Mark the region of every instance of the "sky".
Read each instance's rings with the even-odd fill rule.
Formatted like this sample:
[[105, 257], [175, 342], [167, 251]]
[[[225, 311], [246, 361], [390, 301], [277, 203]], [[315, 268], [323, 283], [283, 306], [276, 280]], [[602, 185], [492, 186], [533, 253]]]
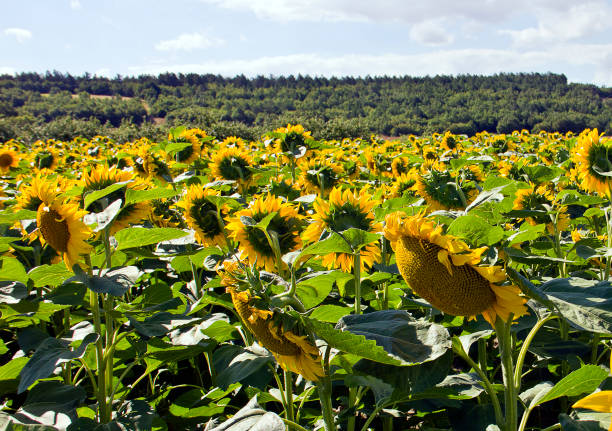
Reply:
[[74, 75], [90, 74], [111, 77], [117, 76], [156, 75], [163, 72], [217, 74], [229, 77], [242, 74], [248, 77], [301, 75], [320, 76], [385, 76], [485, 75], [526, 72], [565, 74], [570, 82], [612, 87], [612, 0], [237, 0], [0, 0], [0, 73], [57, 71]]

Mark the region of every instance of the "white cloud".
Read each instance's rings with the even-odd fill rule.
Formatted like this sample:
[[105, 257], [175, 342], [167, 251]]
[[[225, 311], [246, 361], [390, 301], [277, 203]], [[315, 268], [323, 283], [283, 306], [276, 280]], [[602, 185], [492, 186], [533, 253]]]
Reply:
[[81, 9], [82, 7], [80, 0], [70, 0], [70, 7], [75, 10]]
[[4, 30], [4, 35], [15, 37], [18, 42], [22, 43], [32, 38], [32, 34], [30, 30], [19, 28], [8, 28]]
[[500, 30], [500, 33], [510, 35], [516, 46], [531, 46], [537, 44], [542, 44], [560, 43], [585, 38], [612, 28], [612, 8], [608, 3], [600, 1], [590, 1], [573, 5], [569, 8], [554, 10], [548, 9], [534, 11], [538, 21], [537, 26], [516, 30]]
[[224, 41], [220, 39], [208, 37], [199, 33], [189, 33], [191, 34], [184, 33], [174, 39], [162, 41], [155, 45], [155, 49], [161, 51], [192, 51], [198, 49], [203, 49], [223, 45]]
[[4, 74], [13, 75], [16, 73], [15, 69], [11, 67], [0, 66], [0, 75]]
[[[408, 75], [412, 76], [473, 74], [486, 75], [504, 72], [534, 72], [545, 73], [549, 72], [562, 73], [570, 66], [577, 66], [591, 70], [599, 85], [612, 86], [612, 77], [606, 64], [606, 58], [612, 58], [612, 44], [600, 45], [575, 44], [549, 49], [526, 51], [495, 49], [475, 49], [439, 50], [413, 55], [388, 54], [370, 55], [350, 54], [339, 56], [323, 56], [316, 54], [297, 54], [282, 56], [269, 56], [246, 60], [211, 61], [195, 64], [136, 66], [128, 68], [129, 74], [157, 74], [165, 72], [178, 72], [209, 73], [231, 76], [243, 73], [251, 77], [259, 75], [281, 75], [298, 74], [316, 76], [399, 76]], [[570, 81], [578, 81], [569, 76]]]
[[574, 4], [573, 0], [433, 0], [426, 1], [382, 0], [373, 1], [368, 0], [200, 0], [203, 2], [242, 12], [249, 11], [261, 18], [283, 22], [292, 21], [350, 21], [395, 22], [416, 23], [435, 18], [447, 18], [482, 21], [486, 22], [503, 20], [511, 16], [527, 13], [538, 8], [544, 10], [564, 10]]
[[411, 39], [424, 45], [431, 46], [438, 46], [450, 44], [454, 41], [453, 35], [447, 32], [444, 27], [444, 23], [440, 20], [429, 20], [413, 25], [409, 34]]

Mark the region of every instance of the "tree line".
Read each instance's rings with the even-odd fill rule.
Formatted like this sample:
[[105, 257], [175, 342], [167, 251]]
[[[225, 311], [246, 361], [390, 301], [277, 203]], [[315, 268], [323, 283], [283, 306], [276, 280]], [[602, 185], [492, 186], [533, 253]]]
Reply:
[[514, 130], [576, 132], [595, 127], [608, 134], [612, 134], [612, 88], [584, 84], [568, 83], [565, 75], [533, 73], [420, 77], [331, 77], [291, 76], [247, 78], [243, 75], [228, 77], [211, 74], [183, 74], [167, 73], [151, 76], [105, 78], [86, 74], [80, 77], [54, 71], [45, 73], [21, 73], [14, 75], [0, 75], [0, 141], [16, 138], [30, 140], [51, 137], [66, 139], [79, 135], [107, 134], [121, 140], [142, 136], [157, 138], [164, 135], [169, 126], [180, 124], [203, 128], [219, 137], [235, 135], [254, 140], [262, 133], [290, 123], [300, 123], [312, 130], [315, 137], [327, 139], [377, 135], [395, 136], [450, 131], [454, 133], [471, 135], [481, 131], [509, 133]]

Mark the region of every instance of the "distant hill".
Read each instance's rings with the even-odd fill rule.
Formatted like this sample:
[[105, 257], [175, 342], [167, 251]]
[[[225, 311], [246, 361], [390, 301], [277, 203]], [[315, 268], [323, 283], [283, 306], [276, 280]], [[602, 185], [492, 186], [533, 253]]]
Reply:
[[327, 138], [367, 136], [371, 133], [389, 136], [450, 131], [454, 133], [472, 134], [481, 131], [508, 133], [514, 130], [574, 132], [596, 127], [607, 134], [612, 134], [612, 88], [581, 84], [568, 84], [565, 75], [527, 73], [484, 76], [387, 77], [329, 78], [302, 76], [246, 78], [243, 74], [229, 79], [218, 75], [179, 74], [167, 73], [155, 76], [103, 78], [89, 75], [77, 76], [55, 72], [45, 74], [27, 73], [0, 76], [0, 141], [15, 137], [34, 140], [38, 134], [55, 130], [66, 135], [124, 131], [126, 140], [133, 134], [159, 134], [173, 124], [183, 124], [202, 128], [220, 135], [234, 134], [249, 138], [288, 123], [300, 123], [312, 130], [315, 137]]

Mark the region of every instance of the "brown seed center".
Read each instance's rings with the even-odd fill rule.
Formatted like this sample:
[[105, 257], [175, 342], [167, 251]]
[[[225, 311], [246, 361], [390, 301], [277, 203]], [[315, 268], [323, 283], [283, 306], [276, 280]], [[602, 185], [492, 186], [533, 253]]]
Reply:
[[0, 154], [0, 168], [6, 168], [10, 167], [13, 162], [13, 157], [8, 153], [2, 153], [4, 154]]
[[50, 244], [56, 251], [64, 253], [68, 250], [68, 243], [70, 238], [70, 234], [66, 220], [61, 217], [55, 210], [51, 209], [47, 211], [42, 211], [42, 214], [40, 218], [40, 225], [39, 227], [46, 242]]
[[488, 281], [469, 265], [456, 266], [451, 263], [452, 275], [438, 259], [438, 252], [443, 248], [430, 242], [411, 237], [404, 237], [396, 243], [396, 258], [398, 267], [403, 277], [414, 291], [429, 302], [435, 307], [446, 313], [459, 316], [471, 316], [481, 313], [495, 303], [496, 295], [492, 290]]

